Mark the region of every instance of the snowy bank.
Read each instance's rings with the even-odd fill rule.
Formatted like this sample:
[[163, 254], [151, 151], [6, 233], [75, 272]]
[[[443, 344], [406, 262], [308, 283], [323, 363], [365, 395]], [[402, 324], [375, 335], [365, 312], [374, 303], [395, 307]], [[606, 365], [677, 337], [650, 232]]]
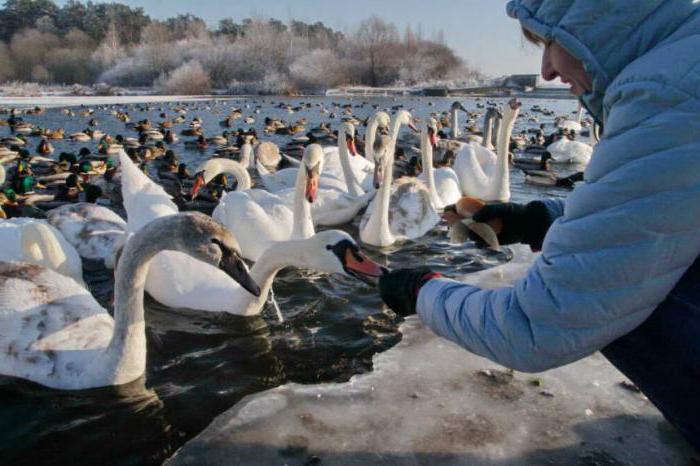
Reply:
[[[565, 464], [645, 465], [687, 464], [694, 453], [659, 413], [614, 367], [598, 354], [571, 365], [534, 376], [510, 372], [486, 360], [470, 354], [431, 333], [412, 317], [400, 328], [405, 337], [397, 346], [374, 357], [374, 372], [356, 376], [346, 383], [309, 386], [290, 384], [247, 397], [219, 417], [203, 432], [184, 446], [167, 464], [178, 465], [283, 464], [291, 465], [320, 464], [344, 465]], [[469, 276], [469, 282], [496, 287], [511, 282], [525, 271], [533, 256], [520, 248], [510, 264]]]
[[36, 106], [48, 108], [57, 107], [64, 107], [86, 105], [85, 106], [119, 104], [132, 104], [166, 102], [178, 102], [234, 98], [234, 96], [204, 95], [200, 96], [172, 95], [157, 95], [136, 94], [132, 95], [106, 96], [85, 96], [63, 95], [45, 95], [33, 97], [0, 97], [0, 107], [8, 107], [31, 108]]

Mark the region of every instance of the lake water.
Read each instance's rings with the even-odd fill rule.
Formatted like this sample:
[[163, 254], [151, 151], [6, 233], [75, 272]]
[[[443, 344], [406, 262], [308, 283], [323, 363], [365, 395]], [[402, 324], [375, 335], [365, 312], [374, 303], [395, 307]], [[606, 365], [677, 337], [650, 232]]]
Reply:
[[[289, 382], [308, 384], [343, 380], [372, 369], [371, 356], [396, 344], [402, 338], [397, 329], [400, 319], [383, 307], [375, 290], [353, 279], [289, 269], [279, 273], [273, 289], [286, 321], [279, 323], [270, 305], [259, 317], [245, 318], [167, 309], [149, 299], [146, 306], [148, 358], [146, 378], [124, 387], [77, 392], [52, 391], [17, 380], [0, 379], [0, 465], [84, 464], [121, 465], [158, 464], [244, 396]], [[263, 136], [264, 116], [294, 121], [305, 116], [308, 129], [330, 119], [316, 105], [353, 104], [355, 116], [362, 119], [374, 112], [373, 104], [383, 109], [403, 105], [417, 117], [426, 118], [431, 112], [446, 111], [454, 99], [402, 98], [289, 98], [273, 97], [189, 102], [188, 122], [197, 115], [203, 119], [207, 137], [223, 132], [218, 123], [231, 108], [251, 105], [242, 112], [255, 118], [257, 123], [241, 127], [255, 127], [261, 137], [283, 145], [290, 141], [288, 136]], [[442, 225], [426, 237], [384, 251], [364, 247], [376, 261], [391, 267], [426, 265], [451, 276], [489, 267], [507, 260], [508, 253], [485, 252], [471, 244], [449, 245]], [[64, 127], [67, 134], [85, 129], [90, 118], [98, 118], [100, 129], [114, 135], [135, 136], [110, 114], [111, 109], [96, 109], [94, 116], [66, 116], [58, 107], [38, 116], [26, 116], [25, 120], [46, 128]], [[527, 115], [534, 104], [571, 117], [577, 106], [574, 100], [526, 100], [515, 132], [544, 123], [554, 132], [553, 117], [538, 115], [540, 122], [529, 121]], [[112, 301], [112, 273], [96, 264], [87, 263], [85, 277], [97, 300], [109, 307]], [[527, 186], [518, 170], [511, 170], [513, 201], [565, 196], [567, 191]], [[115, 106], [129, 111], [133, 122], [145, 118], [158, 123], [160, 111], [168, 111], [171, 119], [173, 104], [155, 104], [146, 109], [137, 105]], [[172, 148], [192, 167], [211, 154], [185, 151], [182, 141]], [[53, 142], [57, 154], [64, 150], [77, 151], [84, 146], [95, 149], [96, 143]], [[296, 106], [309, 101], [313, 107], [291, 114], [277, 106], [281, 103]], [[486, 100], [460, 99], [469, 110]], [[357, 239], [357, 220], [344, 228]], [[336, 108], [337, 118], [331, 122], [336, 128], [343, 111]], [[39, 139], [30, 137], [29, 149], [34, 150]], [[8, 127], [0, 127], [0, 137], [9, 134]], [[503, 105], [504, 99], [491, 99]], [[260, 105], [260, 114], [252, 113]]]

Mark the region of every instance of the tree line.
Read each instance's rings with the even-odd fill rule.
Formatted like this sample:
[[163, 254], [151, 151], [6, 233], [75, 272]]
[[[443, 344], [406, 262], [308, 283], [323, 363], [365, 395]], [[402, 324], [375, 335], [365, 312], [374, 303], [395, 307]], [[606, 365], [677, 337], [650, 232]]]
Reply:
[[400, 83], [409, 85], [429, 81], [480, 79], [480, 74], [466, 65], [440, 38], [430, 40], [408, 28], [401, 34], [393, 24], [377, 17], [366, 18], [352, 33], [344, 34], [317, 22], [312, 24], [293, 20], [286, 23], [275, 19], [249, 18], [238, 21], [231, 18], [222, 19], [214, 29], [199, 17], [189, 14], [161, 20], [152, 19], [141, 9], [117, 3], [97, 3], [72, 0], [60, 7], [50, 0], [6, 0], [0, 12], [0, 82], [14, 81], [90, 85], [97, 83], [119, 86], [151, 86], [162, 92], [194, 94], [207, 92], [214, 88], [243, 93], [289, 93], [301, 91], [317, 91], [341, 85], [361, 85], [380, 86]]

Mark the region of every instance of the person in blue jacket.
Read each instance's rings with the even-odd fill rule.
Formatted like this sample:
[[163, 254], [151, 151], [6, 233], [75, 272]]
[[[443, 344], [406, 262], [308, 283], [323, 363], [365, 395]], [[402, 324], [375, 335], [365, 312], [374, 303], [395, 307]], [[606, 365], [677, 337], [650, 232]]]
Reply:
[[504, 204], [486, 206], [474, 217], [478, 222], [500, 218], [505, 226], [499, 237], [504, 243], [525, 242], [542, 252], [526, 275], [511, 288], [484, 290], [434, 275], [427, 269], [402, 269], [386, 275], [379, 281], [382, 298], [394, 311], [404, 316], [416, 313], [434, 332], [481, 356], [519, 371], [536, 372], [568, 364], [599, 350], [649, 397], [695, 448], [700, 449], [700, 263], [696, 262], [700, 249], [700, 2], [693, 0], [511, 0], [506, 7], [509, 15], [519, 20], [526, 36], [543, 45], [542, 73], [545, 80], [562, 79], [603, 129], [603, 135], [584, 174], [584, 182], [563, 201], [536, 201], [526, 205]]

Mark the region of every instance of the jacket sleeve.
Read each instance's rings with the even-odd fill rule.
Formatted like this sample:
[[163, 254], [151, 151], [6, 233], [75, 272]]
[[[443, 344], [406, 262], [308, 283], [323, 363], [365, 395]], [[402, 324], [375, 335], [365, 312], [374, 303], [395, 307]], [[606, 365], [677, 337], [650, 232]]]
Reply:
[[516, 282], [512, 288], [485, 290], [447, 279], [432, 279], [420, 289], [417, 306], [419, 316], [435, 332], [475, 353], [517, 370], [535, 372], [569, 363], [600, 349], [641, 324], [672, 289], [700, 252], [700, 130], [700, 98], [659, 81], [624, 82], [608, 89], [606, 134], [597, 147], [585, 175], [586, 182], [570, 194], [565, 204], [564, 215], [554, 222], [546, 235], [542, 252], [524, 278]]

